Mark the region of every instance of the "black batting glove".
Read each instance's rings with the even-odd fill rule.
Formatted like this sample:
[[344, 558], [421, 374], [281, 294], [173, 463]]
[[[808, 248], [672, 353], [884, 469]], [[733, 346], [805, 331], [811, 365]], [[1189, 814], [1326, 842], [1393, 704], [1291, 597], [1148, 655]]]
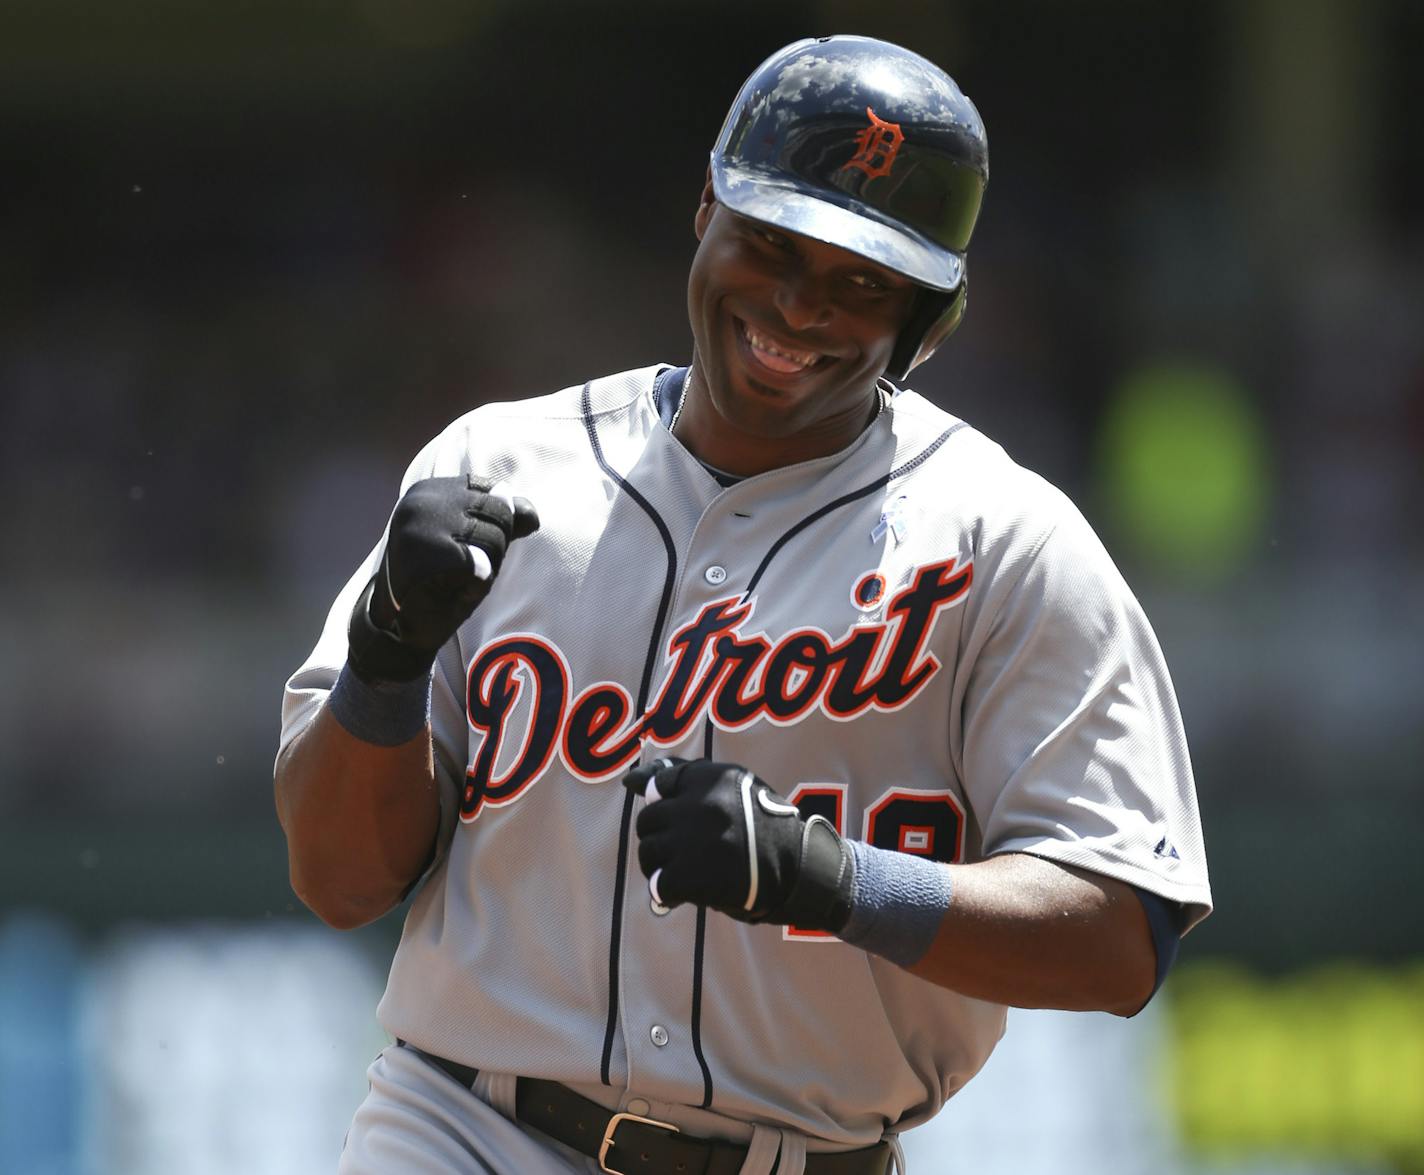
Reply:
[[491, 484], [473, 476], [431, 478], [416, 483], [400, 500], [393, 515], [382, 562], [354, 608], [348, 630], [350, 668], [366, 684], [414, 681], [429, 674], [438, 651], [489, 592], [511, 541], [533, 533], [540, 527], [537, 514], [528, 500], [490, 495]]
[[649, 801], [636, 818], [639, 863], [655, 900], [669, 907], [688, 902], [709, 906], [741, 921], [791, 924], [801, 929], [839, 932], [850, 916], [854, 866], [849, 847], [824, 817], [803, 818], [797, 808], [743, 766], [704, 760], [661, 759], [628, 772], [623, 785]]

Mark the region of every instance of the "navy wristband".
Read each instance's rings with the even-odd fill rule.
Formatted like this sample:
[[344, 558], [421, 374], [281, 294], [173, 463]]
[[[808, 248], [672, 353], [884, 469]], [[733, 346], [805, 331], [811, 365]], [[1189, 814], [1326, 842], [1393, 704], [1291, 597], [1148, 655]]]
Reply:
[[360, 679], [348, 665], [343, 667], [327, 700], [327, 706], [338, 723], [354, 737], [377, 746], [392, 747], [408, 742], [425, 729], [430, 713], [431, 676], [427, 675], [410, 682], [368, 684]]
[[851, 915], [838, 935], [843, 941], [881, 956], [905, 968], [916, 964], [927, 952], [939, 928], [940, 922], [953, 897], [948, 872], [942, 865], [924, 857], [878, 848], [859, 841], [847, 841], [854, 859]]

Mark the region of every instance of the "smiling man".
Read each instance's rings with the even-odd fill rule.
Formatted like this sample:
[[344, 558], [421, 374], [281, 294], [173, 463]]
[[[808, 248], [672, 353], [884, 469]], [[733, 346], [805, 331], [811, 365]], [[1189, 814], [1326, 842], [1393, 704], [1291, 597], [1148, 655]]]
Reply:
[[703, 460], [730, 473], [748, 476], [845, 449], [867, 426], [880, 397], [878, 385], [908, 320], [918, 288], [910, 279], [839, 247], [773, 227], [730, 210], [718, 200], [714, 184], [708, 182], [695, 220], [700, 244], [689, 279], [689, 312], [697, 347], [674, 434]]
[[296, 893], [333, 927], [359, 927], [415, 894], [378, 1015], [394, 1042], [376, 1061], [340, 1161], [344, 1173], [710, 1172], [719, 1175], [883, 1175], [902, 1162], [898, 1133], [927, 1120], [986, 1062], [1012, 1006], [1137, 1012], [1163, 981], [1181, 936], [1212, 903], [1185, 739], [1161, 652], [1135, 599], [1073, 504], [972, 428], [897, 385], [953, 332], [965, 310], [966, 252], [988, 175], [986, 135], [976, 110], [947, 75], [915, 53], [875, 40], [839, 36], [789, 45], [757, 68], [728, 113], [694, 217], [698, 246], [687, 287], [692, 360], [600, 378], [541, 399], [484, 405], [453, 423], [414, 459], [385, 535], [336, 600], [316, 649], [287, 684], [275, 789]]

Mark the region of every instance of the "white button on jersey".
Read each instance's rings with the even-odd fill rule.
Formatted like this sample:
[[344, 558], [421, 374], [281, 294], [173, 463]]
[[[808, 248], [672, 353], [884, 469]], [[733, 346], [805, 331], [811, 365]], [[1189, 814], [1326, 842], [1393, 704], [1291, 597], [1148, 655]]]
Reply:
[[645, 1116], [650, 1113], [651, 1105], [647, 1100], [640, 1098], [634, 1098], [628, 1103], [627, 1112], [636, 1115]]
[[650, 909], [655, 916], [661, 917], [667, 915], [670, 911], [671, 907], [661, 904], [655, 899], [650, 899]]
[[727, 572], [724, 566], [718, 565], [711, 565], [704, 571], [704, 577], [707, 583], [714, 586], [719, 585], [725, 581], [727, 577]]
[[666, 1046], [669, 1040], [669, 1035], [666, 1029], [661, 1025], [654, 1025], [650, 1032], [650, 1037], [654, 1045], [660, 1048]]

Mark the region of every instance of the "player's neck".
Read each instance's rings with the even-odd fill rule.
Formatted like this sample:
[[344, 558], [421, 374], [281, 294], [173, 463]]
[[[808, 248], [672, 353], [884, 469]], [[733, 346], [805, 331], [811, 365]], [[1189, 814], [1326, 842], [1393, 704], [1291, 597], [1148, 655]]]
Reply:
[[740, 429], [716, 409], [694, 357], [671, 427], [674, 437], [703, 464], [742, 478], [831, 455], [847, 447], [877, 419], [887, 399], [878, 386], [871, 390], [864, 405], [858, 406], [846, 420], [819, 421], [816, 427], [786, 435], [766, 436]]

